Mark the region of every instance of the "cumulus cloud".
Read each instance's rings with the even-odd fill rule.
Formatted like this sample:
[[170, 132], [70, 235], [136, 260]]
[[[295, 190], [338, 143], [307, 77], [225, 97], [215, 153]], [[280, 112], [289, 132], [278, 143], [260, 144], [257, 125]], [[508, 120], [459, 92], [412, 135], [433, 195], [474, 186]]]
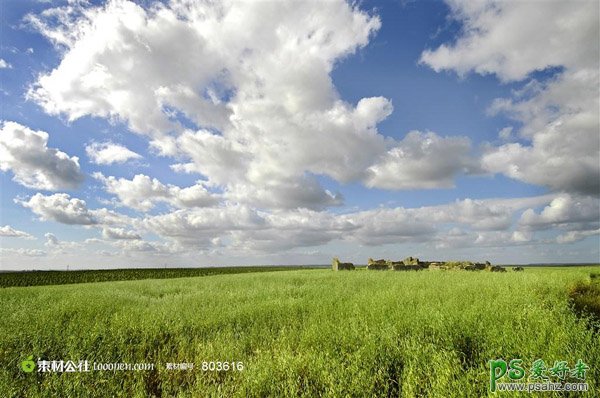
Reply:
[[107, 177], [97, 172], [93, 176], [102, 182], [109, 193], [115, 194], [124, 205], [140, 211], [147, 211], [153, 208], [157, 202], [165, 202], [180, 208], [212, 206], [218, 202], [218, 196], [209, 192], [203, 184], [199, 183], [189, 187], [183, 188], [173, 185], [166, 185], [157, 180], [142, 174], [135, 175], [131, 181], [124, 178], [118, 178], [111, 176]]
[[472, 2], [456, 0], [447, 0], [453, 17], [463, 25], [461, 34], [453, 45], [443, 44], [435, 50], [425, 50], [421, 57], [421, 61], [436, 70], [453, 70], [463, 75], [471, 70], [481, 74], [495, 74], [505, 81], [525, 79], [532, 71], [545, 69], [549, 67], [564, 66], [570, 69], [596, 68], [599, 57], [598, 39], [599, 35], [599, 17], [598, 2], [593, 0], [574, 3], [554, 1], [550, 2], [534, 2], [518, 1], [506, 2], [494, 0]]
[[[302, 208], [274, 211], [261, 211], [245, 205], [230, 202], [214, 207], [185, 208], [168, 213], [131, 218], [103, 209], [88, 209], [83, 201], [60, 193], [45, 198], [39, 194], [21, 203], [43, 219], [70, 224], [91, 225], [101, 229], [103, 239], [94, 241], [121, 249], [123, 253], [133, 252], [163, 255], [219, 251], [220, 252], [251, 254], [274, 253], [305, 247], [323, 246], [331, 242], [343, 242], [365, 246], [376, 246], [388, 244], [429, 244], [439, 249], [467, 247], [497, 247], [511, 245], [526, 245], [536, 242], [535, 232], [552, 224], [567, 231], [555, 239], [561, 243], [571, 243], [593, 235], [592, 231], [598, 229], [598, 204], [587, 197], [577, 199], [566, 195], [549, 195], [527, 198], [478, 200], [466, 199], [443, 205], [414, 208], [383, 208], [339, 214]], [[62, 250], [80, 248], [66, 241], [54, 246], [55, 239], [47, 235], [47, 246]], [[159, 237], [159, 241], [143, 241], [140, 233], [148, 233]], [[538, 214], [534, 208], [544, 208]]]
[[555, 226], [567, 226], [570, 224], [576, 224], [581, 229], [585, 224], [597, 227], [600, 222], [600, 202], [597, 198], [591, 197], [580, 197], [563, 194], [555, 198], [545, 207], [538, 213], [534, 209], [528, 208], [522, 215], [520, 221], [520, 225], [533, 229], [546, 229]]
[[502, 173], [510, 177], [538, 185], [547, 186], [555, 190], [579, 193], [590, 195], [600, 195], [600, 117], [600, 72], [596, 69], [573, 72], [568, 71], [547, 83], [534, 85], [534, 93], [524, 98], [510, 99], [497, 99], [489, 110], [494, 113], [505, 113], [523, 125], [519, 135], [532, 143], [529, 145], [515, 142], [487, 149], [482, 158], [482, 167], [491, 172]]
[[448, 0], [452, 15], [464, 25], [455, 43], [442, 45], [437, 49], [424, 51], [420, 60], [435, 70], [453, 70], [462, 75], [470, 71], [482, 74], [494, 74], [505, 82], [525, 80], [534, 72], [555, 68], [558, 74], [547, 81], [530, 80], [510, 98], [501, 98], [494, 101], [488, 110], [492, 115], [503, 113], [515, 120], [521, 128], [513, 137], [506, 128], [501, 135], [506, 142], [520, 138], [522, 142], [509, 142], [498, 147], [488, 146], [481, 160], [483, 169], [493, 173], [501, 173], [515, 179], [561, 191], [600, 196], [600, 94], [599, 49], [598, 38], [600, 34], [598, 1], [564, 2], [505, 2], [495, 1], [465, 2]]
[[65, 254], [77, 249], [79, 250], [83, 248], [82, 242], [70, 241], [62, 241], [57, 238], [53, 233], [46, 233], [45, 235], [46, 241], [44, 245], [52, 255], [61, 254]]
[[104, 239], [121, 240], [140, 240], [141, 236], [133, 231], [129, 231], [122, 228], [114, 228], [106, 227], [108, 228], [103, 228], [102, 232], [102, 236]]
[[14, 122], [4, 121], [1, 126], [0, 133], [0, 171], [12, 171], [14, 181], [28, 188], [48, 190], [55, 190], [69, 188], [76, 188], [83, 181], [84, 177], [80, 170], [78, 158], [74, 156], [70, 157], [60, 150], [48, 147], [48, 134], [43, 131], [34, 131], [25, 126]]
[[27, 200], [21, 199], [15, 199], [15, 202], [30, 210], [35, 214], [39, 216], [42, 221], [54, 221], [64, 224], [90, 226], [96, 225], [101, 226], [111, 226], [130, 225], [134, 220], [129, 217], [104, 208], [91, 210], [87, 206], [86, 201], [76, 198], [71, 198], [67, 193], [59, 193], [51, 195], [44, 195], [38, 192]]
[[469, 198], [442, 205], [413, 208], [384, 208], [346, 214], [340, 217], [357, 227], [352, 233], [344, 235], [345, 239], [355, 240], [365, 245], [377, 245], [389, 243], [418, 242], [434, 242], [437, 247], [468, 247], [497, 244], [502, 241], [506, 243], [514, 243], [519, 237], [511, 232], [514, 217], [527, 207], [548, 204], [553, 196], [544, 195], [530, 198], [474, 200]]
[[441, 137], [431, 132], [424, 133], [416, 131], [412, 131], [394, 147], [388, 151], [378, 163], [373, 165], [368, 170], [369, 176], [365, 185], [372, 187], [392, 189], [445, 188], [454, 187], [454, 177], [459, 173], [466, 172], [473, 167], [473, 161], [469, 158], [470, 142], [467, 137]]
[[271, 214], [259, 213], [262, 218], [261, 228], [257, 230], [247, 229], [239, 229], [231, 234], [231, 245], [233, 249], [252, 252], [274, 252], [302, 247], [320, 246], [336, 239], [342, 239], [345, 235], [350, 235], [358, 228], [355, 224], [341, 217], [337, 217], [329, 213], [305, 209], [296, 209]]
[[217, 208], [199, 208], [187, 210], [179, 210], [166, 214], [144, 217], [137, 225], [162, 237], [177, 240], [183, 244], [194, 245], [209, 245], [213, 238], [231, 233], [233, 231], [248, 230], [257, 231], [265, 227], [265, 219], [255, 210], [243, 205], [231, 205]]
[[572, 243], [579, 241], [591, 236], [600, 235], [600, 228], [595, 230], [581, 231], [568, 231], [567, 233], [559, 235], [556, 239], [557, 243], [563, 244]]
[[500, 130], [498, 134], [499, 138], [505, 141], [512, 139], [513, 127], [508, 126], [510, 127], [506, 127]]
[[428, 211], [428, 218], [438, 223], [461, 223], [466, 225], [475, 230], [504, 230], [508, 228], [512, 225], [512, 218], [516, 209], [507, 202], [497, 204], [486, 200], [478, 200], [466, 199], [445, 205], [422, 208], [422, 211]]
[[16, 199], [16, 202], [29, 209], [44, 221], [54, 221], [65, 224], [78, 225], [91, 225], [96, 224], [99, 222], [88, 209], [85, 201], [77, 198], [72, 198], [67, 194], [63, 193], [59, 193], [47, 196], [37, 193], [31, 197], [28, 201]]
[[336, 239], [342, 238], [344, 231], [352, 231], [357, 227], [346, 220], [334, 216], [329, 213], [304, 209], [298, 209], [282, 211], [272, 214], [259, 211], [244, 205], [230, 204], [217, 208], [209, 208], [182, 210], [169, 214], [145, 217], [137, 226], [175, 243], [178, 247], [196, 250], [203, 250], [221, 248], [243, 253], [274, 252], [300, 247], [321, 245]]
[[355, 232], [346, 237], [346, 239], [353, 240], [365, 245], [377, 245], [395, 243], [415, 242], [429, 240], [428, 236], [432, 236], [436, 232], [436, 228], [431, 221], [420, 217], [419, 213], [412, 210], [401, 208], [389, 209], [381, 208], [344, 216], [344, 220], [358, 227]]
[[119, 240], [115, 241], [114, 246], [121, 249], [122, 253], [126, 255], [135, 254], [144, 254], [167, 255], [171, 255], [179, 253], [183, 253], [177, 245], [170, 242], [165, 242], [145, 241], [133, 239], [127, 239], [123, 240]]
[[322, 188], [315, 177], [310, 175], [280, 181], [276, 180], [267, 182], [263, 185], [257, 186], [253, 186], [246, 184], [238, 184], [232, 185], [225, 195], [227, 199], [235, 202], [246, 203], [260, 208], [277, 209], [284, 209], [305, 208], [315, 210], [322, 210], [328, 207], [342, 205], [344, 199], [342, 194], [338, 192], [334, 193], [328, 190]]
[[247, 153], [242, 144], [233, 140], [228, 140], [221, 135], [212, 133], [206, 130], [188, 131], [183, 132], [172, 144], [183, 151], [190, 157], [193, 162], [188, 165], [183, 171], [201, 173], [211, 178], [215, 183], [223, 185], [232, 182], [243, 180], [250, 160], [250, 155]]
[[9, 225], [5, 225], [5, 226], [0, 227], [0, 237], [15, 237], [19, 238], [34, 239], [32, 238], [34, 237], [27, 233], [13, 228]]
[[0, 255], [8, 257], [9, 256], [20, 255], [18, 256], [37, 257], [42, 257], [47, 255], [47, 252], [39, 249], [16, 248], [0, 248]]
[[141, 159], [142, 156], [121, 145], [110, 142], [99, 143], [97, 142], [93, 142], [85, 148], [87, 155], [93, 163], [101, 165], [109, 165], [114, 163], [121, 164], [133, 159]]
[[437, 234], [433, 241], [436, 248], [446, 250], [460, 248], [492, 248], [528, 245], [535, 243], [532, 232], [519, 230], [511, 231], [469, 231], [461, 230], [456, 227], [451, 230]]
[[[236, 79], [260, 78], [267, 70], [251, 71], [251, 63], [268, 52], [278, 57], [290, 55], [298, 49], [289, 49], [290, 54], [282, 54], [286, 45], [301, 37], [298, 45], [312, 52], [311, 58], [317, 61], [320, 57], [325, 64], [314, 66], [326, 83], [325, 92], [329, 91], [331, 86], [325, 70], [330, 59], [353, 50], [356, 46], [366, 44], [369, 34], [379, 27], [379, 20], [354, 10], [342, 2], [332, 2], [313, 15], [314, 5], [298, 3], [290, 4], [271, 4], [226, 2], [217, 7], [208, 3], [174, 1], [168, 6], [157, 4], [149, 11], [129, 1], [111, 1], [105, 7], [78, 9], [71, 7], [57, 8], [29, 18], [42, 33], [67, 49], [61, 65], [49, 74], [42, 76], [29, 93], [51, 113], [66, 113], [71, 120], [87, 114], [105, 117], [117, 117], [129, 122], [134, 131], [163, 133], [178, 125], [171, 117], [177, 110], [206, 127], [221, 127], [229, 111], [224, 106]], [[64, 34], [66, 24], [75, 27], [68, 35]], [[209, 118], [222, 114], [220, 122], [211, 122]], [[55, 25], [50, 22], [58, 13], [62, 16]], [[69, 82], [82, 82], [74, 86], [60, 85]], [[331, 17], [329, 28], [324, 22], [327, 17]], [[267, 14], [273, 17], [265, 20]]]
[[99, 209], [90, 210], [90, 212], [94, 218], [99, 221], [99, 224], [106, 226], [124, 226], [131, 225], [135, 219], [126, 215], [104, 208]]
[[67, 6], [64, 7], [50, 8], [43, 10], [40, 15], [29, 14], [25, 16], [24, 21], [29, 24], [33, 28], [44, 32], [45, 36], [58, 48], [63, 49], [73, 44], [76, 37], [83, 27], [83, 24], [79, 21], [86, 9], [80, 6], [86, 2], [77, 2], [69, 1]]
[[12, 68], [12, 65], [6, 61], [4, 59], [0, 58], [0, 69], [8, 69]]
[[[89, 115], [127, 122], [131, 130], [148, 136], [153, 149], [164, 156], [175, 156], [185, 161], [173, 166], [174, 170], [201, 174], [211, 184], [220, 188], [228, 199], [263, 208], [292, 209], [300, 207], [317, 210], [341, 204], [342, 195], [324, 190], [314, 176], [324, 175], [342, 183], [355, 182], [392, 189], [448, 187], [454, 176], [465, 169], [469, 144], [465, 139], [413, 133], [400, 142], [385, 138], [377, 131], [377, 124], [389, 116], [393, 109], [391, 101], [382, 97], [361, 98], [354, 105], [341, 99], [330, 76], [336, 62], [364, 47], [381, 25], [379, 18], [341, 0], [319, 4], [312, 2], [242, 2], [202, 3], [179, 0], [166, 4], [158, 3], [147, 9], [128, 1], [109, 1], [105, 6], [76, 8], [71, 6], [28, 17], [34, 27], [64, 49], [64, 55], [55, 69], [40, 76], [27, 95], [51, 114], [61, 114], [72, 120]], [[443, 157], [439, 154], [441, 145], [448, 145], [449, 151]], [[69, 32], [64, 25], [74, 26]]]
[[[392, 244], [434, 242], [438, 247], [473, 246], [487, 246], [528, 242], [532, 239], [531, 231], [517, 229], [513, 231], [513, 221], [525, 208], [549, 204], [553, 197], [548, 195], [530, 198], [483, 200], [468, 199], [444, 205], [415, 208], [383, 208], [336, 215], [329, 212], [300, 209], [281, 210], [276, 212], [261, 212], [246, 206], [230, 204], [216, 208], [183, 209], [172, 213], [146, 217], [134, 225], [161, 237], [178, 243], [182, 247], [207, 249], [213, 247], [217, 238], [220, 247], [247, 253], [262, 252], [275, 252], [299, 247], [320, 246], [336, 240], [356, 243], [369, 246]], [[465, 232], [461, 234], [456, 234], [457, 229]], [[447, 234], [448, 228], [455, 233]]]
[[57, 237], [53, 234], [51, 233], [47, 233], [43, 236], [47, 239], [46, 240], [45, 246], [50, 247], [58, 246], [59, 245], [59, 241]]
[[[36, 86], [32, 88], [29, 95], [37, 101], [51, 114], [64, 114], [71, 120], [87, 115], [120, 119], [128, 122], [133, 130], [160, 133], [176, 127], [177, 123], [171, 121], [166, 109], [170, 101], [168, 92], [181, 95], [175, 88], [182, 84], [193, 89], [208, 84], [220, 74], [221, 68], [218, 61], [221, 57], [210, 46], [184, 17], [164, 7], [160, 10], [148, 11], [130, 1], [110, 1], [103, 7], [94, 8], [72, 6], [50, 9], [37, 16], [29, 15], [28, 20], [47, 37], [67, 50], [59, 67], [47, 75], [41, 76]], [[209, 106], [212, 104], [196, 92], [192, 98]], [[162, 101], [158, 101], [157, 92], [160, 88]], [[192, 68], [202, 64], [204, 68]]]
[[[501, 131], [502, 146], [485, 146], [481, 164], [473, 164], [470, 139], [413, 130], [400, 139], [384, 138], [377, 126], [394, 111], [390, 99], [377, 96], [347, 102], [339, 94], [330, 75], [337, 63], [367, 45], [380, 26], [379, 18], [341, 0], [322, 2], [194, 2], [183, 0], [153, 3], [148, 7], [123, 0], [112, 0], [100, 6], [74, 3], [27, 17], [29, 22], [60, 49], [60, 63], [53, 69], [39, 75], [27, 94], [50, 115], [61, 115], [72, 121], [89, 115], [127, 124], [130, 130], [146, 137], [153, 152], [173, 158], [172, 170], [199, 175], [196, 185], [181, 188], [140, 173], [130, 179], [94, 173], [94, 177], [123, 205], [147, 213], [161, 203], [173, 208], [163, 214], [139, 214], [133, 218], [105, 209], [88, 209], [85, 201], [63, 194], [34, 196], [19, 202], [43, 220], [97, 227], [106, 245], [133, 253], [170, 254], [214, 249], [244, 252], [270, 252], [323, 245], [334, 241], [356, 245], [425, 243], [441, 247], [490, 247], [496, 245], [526, 245], [535, 241], [537, 231], [556, 224], [567, 231], [562, 241], [583, 239], [594, 226], [589, 202], [561, 204], [561, 200], [576, 202], [597, 189], [598, 171], [598, 53], [591, 38], [597, 30], [597, 13], [551, 3], [450, 2], [453, 15], [465, 25], [454, 44], [423, 52], [422, 61], [436, 70], [451, 69], [463, 74], [471, 71], [496, 74], [502, 81], [522, 81], [536, 71], [558, 66], [555, 78], [529, 82], [509, 98], [497, 99], [489, 108], [490, 114], [504, 113], [516, 122]], [[385, 208], [337, 214], [327, 209], [343, 204], [343, 195], [323, 188], [321, 178], [385, 189], [427, 189], [453, 186], [455, 176], [481, 170], [552, 188], [553, 192], [568, 192], [533, 198], [492, 200], [465, 199], [443, 205], [418, 208]], [[106, 142], [90, 144], [86, 150], [91, 160], [99, 164], [123, 163], [138, 155], [116, 143]], [[534, 31], [531, 42], [522, 39], [522, 27]], [[554, 208], [575, 208], [567, 217]], [[147, 233], [161, 241], [139, 239]]]

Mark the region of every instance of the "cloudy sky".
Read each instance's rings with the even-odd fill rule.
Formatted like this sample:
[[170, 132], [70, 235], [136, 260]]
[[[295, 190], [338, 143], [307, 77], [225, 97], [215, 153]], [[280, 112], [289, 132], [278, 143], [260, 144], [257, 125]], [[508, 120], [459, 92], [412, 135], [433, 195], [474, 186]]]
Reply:
[[324, 264], [334, 256], [363, 264], [368, 257], [489, 260], [495, 263], [599, 262], [600, 252], [599, 6], [597, 1], [358, 1], [245, 1], [46, 1], [3, 0], [1, 6], [0, 91], [1, 269], [24, 269], [267, 264]]

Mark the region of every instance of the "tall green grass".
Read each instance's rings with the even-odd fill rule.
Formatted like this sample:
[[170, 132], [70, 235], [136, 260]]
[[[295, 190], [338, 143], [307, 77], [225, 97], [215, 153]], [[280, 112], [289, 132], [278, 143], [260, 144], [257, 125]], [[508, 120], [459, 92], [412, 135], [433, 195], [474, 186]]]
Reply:
[[600, 321], [600, 273], [591, 273], [589, 279], [579, 280], [569, 287], [569, 295], [573, 304], [574, 310], [578, 313], [584, 315], [588, 315]]
[[[586, 320], [578, 318], [570, 308], [567, 286], [589, 275], [589, 268], [569, 269], [528, 269], [523, 273], [415, 272], [338, 272], [319, 270], [214, 276], [210, 278], [191, 278], [1, 289], [0, 298], [0, 397], [162, 396], [167, 397], [283, 397], [294, 396], [369, 397], [373, 396], [434, 397], [487, 397], [489, 381], [488, 360], [522, 358], [527, 365], [539, 358], [551, 363], [563, 359], [572, 364], [579, 358], [591, 366], [587, 377], [592, 393], [571, 395], [596, 397], [600, 387], [600, 340]], [[17, 365], [28, 355], [50, 359], [83, 359], [100, 362], [156, 362], [157, 371], [54, 374], [23, 373]], [[198, 368], [202, 361], [243, 361], [244, 371], [204, 372]], [[194, 371], [175, 371], [164, 369], [167, 362], [196, 362]], [[567, 395], [543, 393], [546, 397]]]

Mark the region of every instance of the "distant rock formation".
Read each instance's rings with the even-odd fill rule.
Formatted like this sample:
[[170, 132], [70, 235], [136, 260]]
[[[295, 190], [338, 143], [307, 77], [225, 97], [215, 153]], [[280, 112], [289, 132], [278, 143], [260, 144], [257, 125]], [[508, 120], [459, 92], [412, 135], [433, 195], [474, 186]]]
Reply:
[[467, 265], [463, 268], [461, 268], [465, 270], [472, 271], [485, 270], [487, 266], [485, 265], [487, 264], [477, 263]]
[[434, 261], [433, 262], [429, 262], [428, 267], [429, 269], [434, 270], [444, 269], [444, 262]]
[[367, 264], [367, 269], [370, 270], [386, 270], [390, 269], [390, 266], [386, 260], [382, 259], [376, 260], [371, 259], [373, 258], [369, 258]]
[[407, 259], [400, 261], [384, 260], [386, 259], [373, 260], [372, 258], [368, 258], [367, 267], [368, 270], [389, 270], [402, 271], [417, 270], [421, 270], [428, 267], [429, 263], [425, 262], [421, 262], [418, 258], [408, 257]]
[[504, 267], [498, 266], [486, 266], [486, 271], [495, 272], [506, 272], [506, 270]]
[[421, 265], [412, 265], [398, 264], [393, 267], [394, 272], [395, 271], [408, 271], [412, 270], [417, 271], [425, 269], [427, 269]]
[[419, 259], [411, 256], [406, 258], [402, 261], [404, 264], [405, 265], [418, 265], [421, 263]]
[[448, 261], [444, 262], [440, 261], [421, 261], [419, 258], [410, 256], [401, 261], [396, 261], [381, 259], [375, 260], [369, 257], [367, 264], [367, 270], [393, 270], [397, 271], [420, 270], [426, 269], [437, 270], [456, 270], [477, 271], [486, 270], [492, 272], [504, 272], [507, 270], [500, 266], [493, 266], [489, 261], [485, 261], [485, 263], [476, 263], [469, 261]]
[[332, 268], [334, 271], [343, 270], [355, 270], [355, 267], [353, 263], [346, 263], [340, 262], [339, 258], [335, 257], [334, 257], [332, 261]]

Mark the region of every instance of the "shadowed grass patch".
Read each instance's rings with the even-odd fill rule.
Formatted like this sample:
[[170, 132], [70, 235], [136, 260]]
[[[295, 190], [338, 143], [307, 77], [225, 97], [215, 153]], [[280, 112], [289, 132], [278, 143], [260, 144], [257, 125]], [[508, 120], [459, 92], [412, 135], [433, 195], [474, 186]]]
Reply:
[[589, 279], [581, 280], [576, 282], [569, 287], [568, 291], [573, 307], [573, 308], [578, 315], [588, 315], [595, 321], [600, 321], [600, 274], [596, 273], [592, 273]]

